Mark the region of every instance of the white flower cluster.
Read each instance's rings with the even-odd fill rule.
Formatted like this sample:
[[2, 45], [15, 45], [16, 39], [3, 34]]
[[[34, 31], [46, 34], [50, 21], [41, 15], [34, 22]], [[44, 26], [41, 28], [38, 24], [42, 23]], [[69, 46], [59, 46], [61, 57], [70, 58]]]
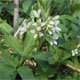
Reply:
[[59, 37], [59, 35], [57, 34], [59, 34], [61, 30], [57, 25], [58, 25], [60, 21], [57, 19], [59, 19], [59, 15], [55, 15], [57, 16], [50, 18], [52, 17], [48, 17], [47, 21], [46, 22], [47, 26], [46, 30], [48, 33], [48, 34], [52, 35], [51, 38], [50, 44], [53, 45], [53, 44], [57, 45], [57, 41], [56, 41]]
[[73, 56], [74, 56], [79, 53], [78, 50], [80, 48], [80, 44], [78, 44], [76, 49], [75, 49], [71, 51], [72, 55]]
[[[43, 21], [43, 19], [42, 21], [40, 17], [41, 9], [40, 9], [37, 11], [33, 10], [33, 13], [34, 15], [37, 19], [37, 21], [32, 24], [35, 28], [36, 26], [36, 29], [33, 29], [29, 31], [32, 32], [34, 34], [34, 38], [37, 38], [39, 36], [40, 37], [44, 36], [45, 33], [50, 35], [51, 35], [51, 39], [50, 44], [53, 45], [53, 44], [57, 45], [57, 41], [56, 41], [59, 37], [59, 35], [57, 34], [59, 34], [61, 30], [58, 26], [58, 25], [60, 21], [57, 19], [59, 19], [59, 15], [57, 15], [54, 17], [48, 17], [47, 20]], [[44, 33], [43, 31], [42, 33], [42, 30], [46, 32]]]
[[[44, 21], [41, 17], [40, 19], [41, 9], [37, 10], [39, 11], [33, 10], [33, 16], [30, 18], [32, 18], [32, 22], [30, 22], [26, 24], [26, 20], [23, 21], [25, 22], [23, 22], [21, 27], [20, 27], [15, 35], [17, 35], [19, 31], [20, 36], [21, 35], [23, 35], [27, 30], [29, 27], [30, 32], [34, 34], [34, 38], [38, 38], [39, 36], [39, 38], [43, 36], [45, 35], [43, 34], [49, 34], [51, 38], [49, 39], [51, 40], [50, 43], [52, 46], [53, 44], [57, 45], [57, 41], [56, 41], [59, 37], [60, 32], [61, 30], [58, 26], [58, 25], [60, 21], [57, 19], [59, 19], [59, 15], [57, 15], [54, 17], [49, 17], [45, 20]], [[31, 26], [31, 27], [30, 28], [30, 26]]]
[[31, 25], [31, 22], [30, 22], [26, 24], [26, 21], [28, 20], [25, 19], [22, 24], [17, 31], [14, 36], [15, 38], [18, 34], [19, 33], [21, 35], [23, 35]]
[[37, 38], [38, 36], [42, 37], [44, 35], [41, 31], [43, 27], [44, 25], [45, 27], [45, 23], [43, 22], [41, 22], [41, 18], [37, 19], [37, 22], [35, 22], [31, 25], [36, 28], [30, 30], [30, 32], [34, 34], [34, 38]]

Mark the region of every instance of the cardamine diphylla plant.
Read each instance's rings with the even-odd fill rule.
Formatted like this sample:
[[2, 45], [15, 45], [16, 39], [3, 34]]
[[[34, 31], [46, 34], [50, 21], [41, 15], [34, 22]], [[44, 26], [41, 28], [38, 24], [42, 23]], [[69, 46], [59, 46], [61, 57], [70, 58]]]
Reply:
[[58, 27], [59, 21], [60, 23], [59, 19], [59, 15], [53, 16], [55, 17], [51, 16], [47, 17], [48, 18], [44, 20], [41, 16], [41, 9], [37, 10], [39, 11], [33, 10], [33, 16], [31, 17], [31, 21], [27, 23], [27, 19], [25, 19], [20, 27], [16, 33], [15, 36], [20, 35], [21, 36], [26, 32], [28, 31], [32, 33], [33, 35], [34, 33], [34, 38], [37, 39], [38, 39], [45, 36], [45, 35], [49, 36], [50, 40], [49, 42], [51, 46], [52, 45], [54, 44], [57, 45], [57, 41], [60, 36], [60, 33], [61, 29], [62, 28]]

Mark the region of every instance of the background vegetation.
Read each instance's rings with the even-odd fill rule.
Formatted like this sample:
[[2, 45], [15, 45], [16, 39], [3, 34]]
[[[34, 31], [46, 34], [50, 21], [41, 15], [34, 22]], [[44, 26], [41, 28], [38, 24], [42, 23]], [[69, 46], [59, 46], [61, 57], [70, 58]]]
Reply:
[[31, 21], [32, 13], [32, 5], [34, 10], [38, 10], [40, 8], [43, 10], [41, 14], [43, 16], [41, 17], [45, 19], [49, 16], [54, 16], [58, 15], [61, 17], [59, 18], [60, 22], [58, 26], [61, 28], [61, 31], [59, 39], [56, 41], [58, 41], [58, 45], [56, 47], [55, 45], [51, 46], [49, 43], [49, 37], [47, 36], [44, 37], [44, 40], [40, 48], [40, 44], [41, 44], [39, 37], [36, 41], [33, 37], [33, 34], [29, 33], [31, 32], [26, 32], [22, 37], [18, 36], [17, 40], [13, 35], [14, 30], [13, 26], [14, 8], [14, 2], [11, 0], [5, 0], [7, 1], [1, 0], [0, 3], [0, 79], [2, 80], [6, 79], [7, 80], [80, 80], [80, 46], [78, 48], [79, 50], [77, 55], [73, 56], [72, 55], [71, 51], [78, 47], [76, 46], [79, 44], [80, 44], [80, 0], [20, 0], [19, 3], [19, 9], [18, 24], [18, 28], [22, 25], [24, 20], [27, 19], [30, 21]]

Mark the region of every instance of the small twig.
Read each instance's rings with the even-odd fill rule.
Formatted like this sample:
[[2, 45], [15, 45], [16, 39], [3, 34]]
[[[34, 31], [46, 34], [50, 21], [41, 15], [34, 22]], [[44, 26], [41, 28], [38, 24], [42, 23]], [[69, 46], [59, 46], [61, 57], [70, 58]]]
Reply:
[[40, 40], [40, 41], [38, 49], [39, 51], [41, 49], [43, 42], [43, 36]]
[[67, 67], [77, 72], [80, 72], [80, 69], [79, 69], [68, 64], [66, 64]]
[[14, 21], [13, 19], [14, 23], [13, 21], [14, 30], [14, 34], [15, 34], [18, 28], [17, 26], [18, 20], [19, 8], [19, 0], [14, 0]]

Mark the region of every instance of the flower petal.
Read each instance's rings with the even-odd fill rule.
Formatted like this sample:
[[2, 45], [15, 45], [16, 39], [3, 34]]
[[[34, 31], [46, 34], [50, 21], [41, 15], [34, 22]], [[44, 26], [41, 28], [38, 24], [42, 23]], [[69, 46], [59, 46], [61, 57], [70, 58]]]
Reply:
[[38, 34], [41, 36], [45, 35], [41, 32]]
[[53, 45], [53, 41], [50, 41], [50, 45]]
[[59, 15], [56, 15], [54, 18], [55, 20], [58, 19], [59, 19]]
[[37, 27], [37, 31], [40, 31], [41, 29], [41, 27]]
[[41, 12], [41, 9], [39, 9], [38, 12], [39, 16]]
[[54, 44], [57, 45], [57, 41], [53, 41]]
[[35, 22], [31, 25], [36, 26], [37, 26], [37, 23]]
[[53, 25], [55, 23], [53, 21], [49, 21], [51, 22], [49, 23]]
[[33, 29], [29, 31], [32, 33], [35, 33], [35, 30]]
[[52, 31], [49, 30], [48, 33], [51, 34], [52, 34]]
[[38, 35], [36, 34], [34, 34], [34, 38], [37, 38]]

